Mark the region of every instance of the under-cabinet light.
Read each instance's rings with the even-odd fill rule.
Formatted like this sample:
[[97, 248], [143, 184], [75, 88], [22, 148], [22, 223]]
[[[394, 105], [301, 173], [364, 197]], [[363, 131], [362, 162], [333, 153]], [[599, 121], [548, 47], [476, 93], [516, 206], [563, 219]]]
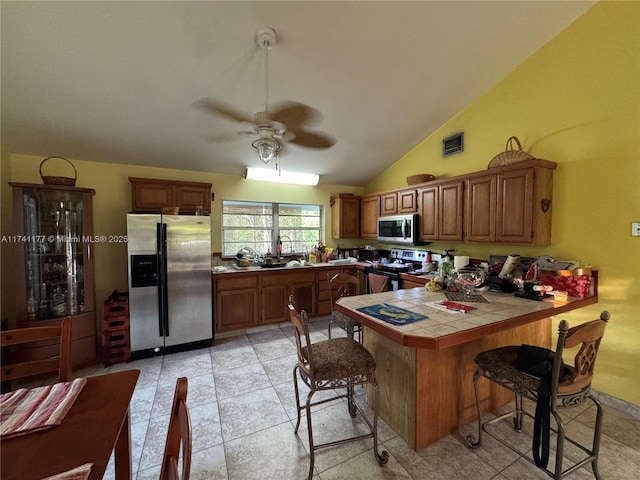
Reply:
[[286, 171], [277, 169], [270, 169], [251, 167], [247, 167], [245, 178], [248, 180], [255, 180], [280, 183], [315, 186], [318, 184], [320, 175]]

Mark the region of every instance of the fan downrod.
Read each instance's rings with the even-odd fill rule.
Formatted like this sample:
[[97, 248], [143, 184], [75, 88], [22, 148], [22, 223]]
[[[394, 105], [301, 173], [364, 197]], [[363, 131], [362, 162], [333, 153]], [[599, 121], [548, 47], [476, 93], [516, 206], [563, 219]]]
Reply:
[[263, 49], [269, 48], [277, 43], [277, 38], [275, 30], [271, 27], [267, 26], [263, 26], [258, 28], [255, 34], [255, 41], [258, 46]]

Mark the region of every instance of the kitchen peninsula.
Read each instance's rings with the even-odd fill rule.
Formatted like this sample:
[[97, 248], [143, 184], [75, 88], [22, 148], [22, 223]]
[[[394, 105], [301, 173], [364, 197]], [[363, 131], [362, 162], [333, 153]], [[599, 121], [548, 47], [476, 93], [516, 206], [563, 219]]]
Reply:
[[[429, 292], [423, 287], [338, 299], [336, 309], [362, 323], [365, 328], [364, 343], [377, 361], [376, 374], [380, 390], [379, 415], [416, 451], [456, 431], [477, 417], [472, 378], [476, 368], [474, 358], [478, 352], [504, 345], [516, 345], [524, 343], [551, 346], [552, 331], [551, 316], [597, 303], [597, 272], [594, 272], [594, 295], [580, 299], [572, 297], [565, 304], [551, 300], [535, 301], [517, 298], [509, 294], [482, 292], [482, 296], [488, 303], [463, 303], [475, 308], [467, 313], [443, 311], [427, 304], [446, 300], [445, 292]], [[384, 304], [404, 309], [427, 318], [403, 325], [393, 325], [359, 310], [379, 304]], [[479, 382], [482, 411], [490, 411], [513, 400], [510, 392], [491, 388], [488, 382]]]

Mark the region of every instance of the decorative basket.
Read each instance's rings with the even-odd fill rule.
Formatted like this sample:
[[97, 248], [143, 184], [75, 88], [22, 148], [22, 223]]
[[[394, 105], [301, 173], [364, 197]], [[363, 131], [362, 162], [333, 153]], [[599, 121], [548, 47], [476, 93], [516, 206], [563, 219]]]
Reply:
[[430, 181], [435, 180], [435, 176], [430, 174], [417, 174], [419, 175], [415, 175], [409, 176], [407, 178], [407, 183], [409, 186], [424, 183]]
[[[42, 179], [44, 184], [49, 185], [70, 186], [74, 187], [76, 182], [77, 176], [77, 172], [73, 164], [67, 159], [63, 157], [51, 156], [53, 157], [48, 157], [43, 160], [40, 165], [40, 175]], [[43, 175], [42, 170], [43, 165], [49, 160], [55, 158], [64, 160], [71, 165], [74, 171], [74, 177], [50, 176]]]
[[[488, 168], [500, 167], [523, 161], [524, 161], [536, 158], [524, 151], [523, 151], [519, 140], [517, 137], [513, 136], [507, 139], [505, 151], [495, 156], [488, 165]], [[514, 141], [517, 145], [517, 149], [513, 146]]]
[[162, 207], [161, 209], [161, 213], [165, 215], [178, 215], [179, 213], [179, 207]]

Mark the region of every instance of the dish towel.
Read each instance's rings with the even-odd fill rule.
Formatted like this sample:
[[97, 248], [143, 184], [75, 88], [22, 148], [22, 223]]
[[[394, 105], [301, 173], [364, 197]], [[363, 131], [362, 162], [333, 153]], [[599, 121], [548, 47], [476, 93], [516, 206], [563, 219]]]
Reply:
[[388, 291], [388, 277], [386, 276], [370, 273], [368, 274], [369, 284], [369, 293], [379, 293], [383, 292]]
[[93, 464], [91, 463], [87, 463], [80, 466], [64, 472], [51, 476], [47, 477], [41, 480], [88, 480]]
[[72, 381], [32, 388], [25, 388], [0, 395], [0, 437], [4, 440], [11, 437], [49, 428], [60, 424], [87, 382], [87, 378], [79, 378]]

